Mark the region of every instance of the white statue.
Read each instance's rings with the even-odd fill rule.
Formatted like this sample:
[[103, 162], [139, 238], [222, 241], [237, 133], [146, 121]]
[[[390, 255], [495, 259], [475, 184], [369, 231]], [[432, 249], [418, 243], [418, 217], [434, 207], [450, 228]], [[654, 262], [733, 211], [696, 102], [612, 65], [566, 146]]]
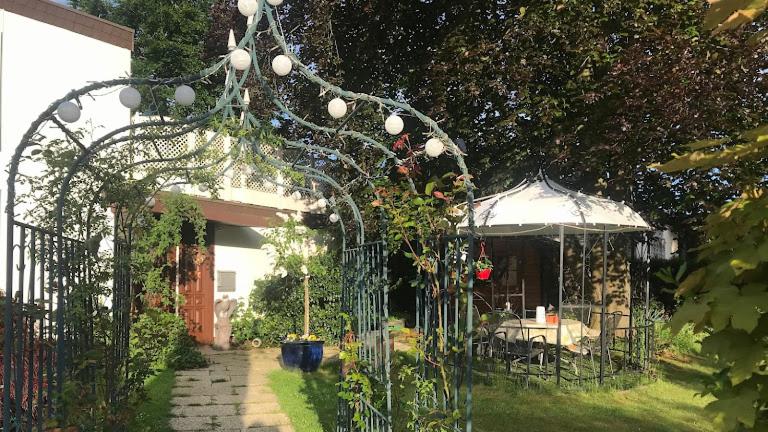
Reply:
[[229, 299], [228, 295], [224, 295], [223, 298], [215, 301], [214, 308], [215, 314], [217, 321], [215, 328], [216, 332], [214, 339], [214, 347], [223, 350], [230, 350], [230, 339], [232, 328], [230, 321], [230, 318], [234, 311], [237, 305], [237, 300]]

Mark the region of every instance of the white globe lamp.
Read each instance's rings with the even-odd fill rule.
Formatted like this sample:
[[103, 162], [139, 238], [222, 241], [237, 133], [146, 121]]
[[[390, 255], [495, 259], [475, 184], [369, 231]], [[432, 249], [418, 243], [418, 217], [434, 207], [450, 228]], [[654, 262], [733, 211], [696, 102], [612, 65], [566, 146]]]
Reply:
[[338, 214], [334, 213], [329, 216], [329, 221], [332, 223], [336, 223], [339, 221], [339, 217]]
[[385, 124], [385, 130], [391, 135], [397, 135], [402, 132], [404, 127], [404, 123], [401, 117], [396, 114], [392, 114], [386, 119]]
[[282, 4], [283, 2], [283, 0], [267, 0], [267, 3], [271, 5], [272, 6], [278, 6]]
[[302, 199], [302, 195], [301, 192], [297, 191], [295, 191], [294, 193], [293, 191], [292, 198], [295, 200], [300, 200]]
[[80, 119], [81, 111], [77, 104], [73, 102], [69, 101], [65, 101], [60, 104], [57, 109], [57, 114], [62, 121], [69, 123], [73, 123]]
[[136, 89], [132, 87], [126, 87], [120, 91], [119, 95], [119, 99], [122, 105], [129, 109], [134, 110], [138, 108], [142, 100], [140, 92]]
[[255, 15], [258, 9], [258, 0], [238, 0], [237, 6], [240, 13], [245, 16], [248, 17]]
[[209, 187], [207, 185], [203, 184], [201, 184], [200, 186], [199, 184], [198, 190], [203, 193], [205, 193], [209, 191]]
[[287, 56], [282, 54], [273, 58], [271, 65], [274, 72], [279, 76], [287, 76], [291, 71], [293, 65], [291, 59]]
[[231, 63], [236, 70], [241, 71], [246, 70], [250, 66], [251, 62], [251, 57], [249, 53], [243, 49], [236, 49], [231, 52], [230, 59]]
[[324, 198], [322, 198], [318, 200], [316, 204], [321, 209], [325, 209], [327, 206], [327, 200]]
[[432, 138], [427, 141], [425, 147], [425, 151], [428, 156], [432, 158], [435, 158], [441, 155], [445, 150], [445, 146], [442, 141], [436, 138]]
[[195, 92], [190, 86], [182, 85], [177, 87], [174, 95], [176, 103], [182, 106], [190, 106], [194, 103], [196, 96]]
[[347, 112], [347, 106], [346, 102], [342, 99], [337, 97], [331, 100], [328, 104], [328, 113], [335, 119], [339, 119], [345, 116]]

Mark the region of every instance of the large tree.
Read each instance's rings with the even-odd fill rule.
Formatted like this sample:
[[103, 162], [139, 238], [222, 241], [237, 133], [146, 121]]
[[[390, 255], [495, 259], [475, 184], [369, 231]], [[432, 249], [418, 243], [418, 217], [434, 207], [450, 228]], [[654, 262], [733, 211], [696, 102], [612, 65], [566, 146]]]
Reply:
[[[765, 97], [768, 84], [763, 78], [768, 46], [745, 44], [761, 23], [734, 33], [713, 35], [703, 31], [706, 7], [700, 0], [665, 0], [597, 1], [555, 0], [533, 1], [483, 0], [414, 2], [410, 0], [318, 0], [310, 2], [288, 0], [278, 9], [290, 44], [300, 48], [301, 58], [324, 76], [350, 90], [371, 92], [406, 100], [442, 122], [445, 131], [467, 142], [468, 163], [483, 193], [501, 190], [541, 168], [579, 188], [629, 201], [656, 224], [670, 226], [685, 238], [706, 213], [739, 193], [739, 179], [762, 168], [760, 161], [729, 170], [664, 174], [645, 168], [652, 161], [666, 160], [696, 138], [715, 137], [756, 126], [768, 113]], [[110, 19], [137, 29], [135, 75], [173, 76], [191, 73], [225, 52], [228, 29], [233, 27], [239, 37], [244, 31], [244, 18], [236, 12], [236, 0], [200, 0], [180, 2], [149, 0], [84, 0], [80, 3], [111, 3]], [[316, 122], [328, 122], [316, 86], [297, 80], [272, 81], [289, 105]], [[298, 135], [355, 151], [354, 145], [285, 126]], [[271, 115], [257, 88], [252, 88], [254, 108]], [[375, 109], [355, 121], [378, 128]], [[264, 65], [275, 47], [264, 37]], [[200, 106], [211, 105], [212, 99], [204, 88]]]

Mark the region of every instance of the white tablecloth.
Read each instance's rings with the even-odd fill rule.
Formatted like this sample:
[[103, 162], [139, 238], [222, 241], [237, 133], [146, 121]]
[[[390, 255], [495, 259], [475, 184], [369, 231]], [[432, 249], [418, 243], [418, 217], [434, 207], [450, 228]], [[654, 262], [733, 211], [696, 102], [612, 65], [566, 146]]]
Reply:
[[[532, 337], [543, 335], [546, 339], [547, 343], [554, 345], [557, 343], [557, 332], [558, 324], [546, 323], [539, 323], [534, 319], [521, 319], [523, 329], [521, 330], [518, 320], [509, 320], [505, 321], [498, 327], [497, 332], [506, 332], [506, 337], [508, 341], [526, 341]], [[582, 336], [595, 338], [599, 336], [599, 330], [589, 328], [579, 321], [574, 319], [563, 319], [562, 324], [560, 342], [563, 346], [574, 344], [579, 341]], [[497, 333], [496, 336], [501, 338], [505, 335]]]

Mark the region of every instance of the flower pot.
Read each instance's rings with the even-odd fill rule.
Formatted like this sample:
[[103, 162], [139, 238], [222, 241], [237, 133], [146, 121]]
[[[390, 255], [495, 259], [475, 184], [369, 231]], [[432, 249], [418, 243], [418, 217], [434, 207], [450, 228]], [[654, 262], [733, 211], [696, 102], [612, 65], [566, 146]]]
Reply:
[[286, 341], [281, 344], [281, 352], [283, 365], [288, 368], [299, 369], [305, 372], [313, 372], [317, 370], [323, 358], [323, 349], [324, 341], [300, 341], [290, 342]]
[[477, 279], [482, 280], [489, 280], [492, 272], [492, 268], [483, 268], [485, 269], [476, 270], [476, 275]]
[[546, 319], [546, 323], [551, 324], [557, 324], [558, 322], [558, 315], [556, 314], [547, 314]]

